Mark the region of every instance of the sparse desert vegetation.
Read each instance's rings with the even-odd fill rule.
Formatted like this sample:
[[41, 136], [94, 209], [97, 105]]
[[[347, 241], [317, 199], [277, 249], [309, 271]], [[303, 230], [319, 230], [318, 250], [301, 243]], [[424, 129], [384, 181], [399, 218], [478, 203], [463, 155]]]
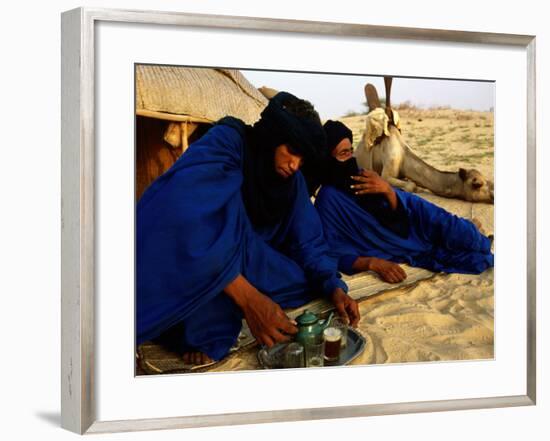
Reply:
[[[422, 159], [439, 169], [453, 171], [460, 167], [469, 169], [475, 168], [488, 178], [494, 180], [494, 112], [469, 111], [446, 108], [419, 109], [409, 102], [405, 102], [395, 107], [400, 116], [402, 133], [410, 146]], [[343, 122], [351, 128], [354, 134], [354, 146], [358, 144], [365, 127], [365, 114], [340, 118]]]

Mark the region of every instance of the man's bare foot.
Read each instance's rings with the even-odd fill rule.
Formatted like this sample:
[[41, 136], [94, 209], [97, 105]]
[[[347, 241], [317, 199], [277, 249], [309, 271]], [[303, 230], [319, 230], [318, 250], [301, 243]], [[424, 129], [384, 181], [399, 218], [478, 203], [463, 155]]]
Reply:
[[395, 263], [380, 258], [372, 257], [358, 257], [353, 265], [353, 269], [360, 271], [375, 271], [380, 277], [383, 280], [390, 283], [398, 283], [406, 279], [407, 275], [401, 266]]
[[212, 363], [215, 361], [213, 360], [205, 354], [200, 352], [191, 352], [183, 354], [183, 359], [184, 363], [188, 364], [197, 365], [202, 365]]

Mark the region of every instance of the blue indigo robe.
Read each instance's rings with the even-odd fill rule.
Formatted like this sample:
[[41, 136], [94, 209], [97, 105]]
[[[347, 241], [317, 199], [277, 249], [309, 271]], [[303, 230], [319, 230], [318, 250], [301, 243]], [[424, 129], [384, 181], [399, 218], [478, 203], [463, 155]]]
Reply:
[[181, 156], [172, 167], [149, 187], [138, 202], [136, 213], [136, 314], [137, 344], [156, 338], [180, 352], [199, 351], [216, 360], [225, 356], [238, 337], [243, 316], [241, 310], [222, 290], [240, 274], [259, 290], [284, 308], [299, 306], [321, 295], [329, 295], [337, 286], [348, 291], [337, 270], [337, 260], [328, 257], [320, 219], [309, 198], [303, 176], [299, 172], [294, 175], [291, 208], [281, 222], [271, 227], [255, 228], [248, 218], [241, 194], [244, 133], [237, 128], [221, 124], [213, 127]]
[[452, 214], [416, 195], [398, 189], [394, 189], [409, 221], [408, 235], [403, 237], [385, 227], [370, 213], [359, 206], [351, 196], [331, 186], [323, 186], [316, 197], [315, 205], [321, 218], [326, 239], [331, 250], [331, 255], [338, 259], [338, 268], [346, 274], [353, 274], [352, 264], [359, 256], [378, 257], [398, 263], [403, 263], [437, 272], [478, 274], [494, 266], [494, 257], [491, 251], [491, 240], [480, 233], [474, 224], [470, 221]]

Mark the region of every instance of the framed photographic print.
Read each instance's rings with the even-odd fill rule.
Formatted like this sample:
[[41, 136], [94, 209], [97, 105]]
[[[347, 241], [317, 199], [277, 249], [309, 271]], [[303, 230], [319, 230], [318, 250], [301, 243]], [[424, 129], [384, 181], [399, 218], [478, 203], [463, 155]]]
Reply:
[[[536, 400], [535, 337], [535, 37], [529, 36], [157, 12], [77, 9], [62, 15], [62, 425], [79, 434], [530, 405]], [[303, 393], [287, 393], [299, 384]]]

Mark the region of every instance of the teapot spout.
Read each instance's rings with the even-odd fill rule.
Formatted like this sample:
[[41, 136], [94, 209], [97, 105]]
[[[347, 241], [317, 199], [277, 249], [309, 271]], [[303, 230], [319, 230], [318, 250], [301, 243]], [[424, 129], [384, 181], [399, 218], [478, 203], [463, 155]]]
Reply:
[[327, 318], [323, 320], [319, 321], [319, 323], [321, 327], [323, 330], [328, 327], [331, 322], [334, 315], [334, 311], [331, 311], [331, 312]]

